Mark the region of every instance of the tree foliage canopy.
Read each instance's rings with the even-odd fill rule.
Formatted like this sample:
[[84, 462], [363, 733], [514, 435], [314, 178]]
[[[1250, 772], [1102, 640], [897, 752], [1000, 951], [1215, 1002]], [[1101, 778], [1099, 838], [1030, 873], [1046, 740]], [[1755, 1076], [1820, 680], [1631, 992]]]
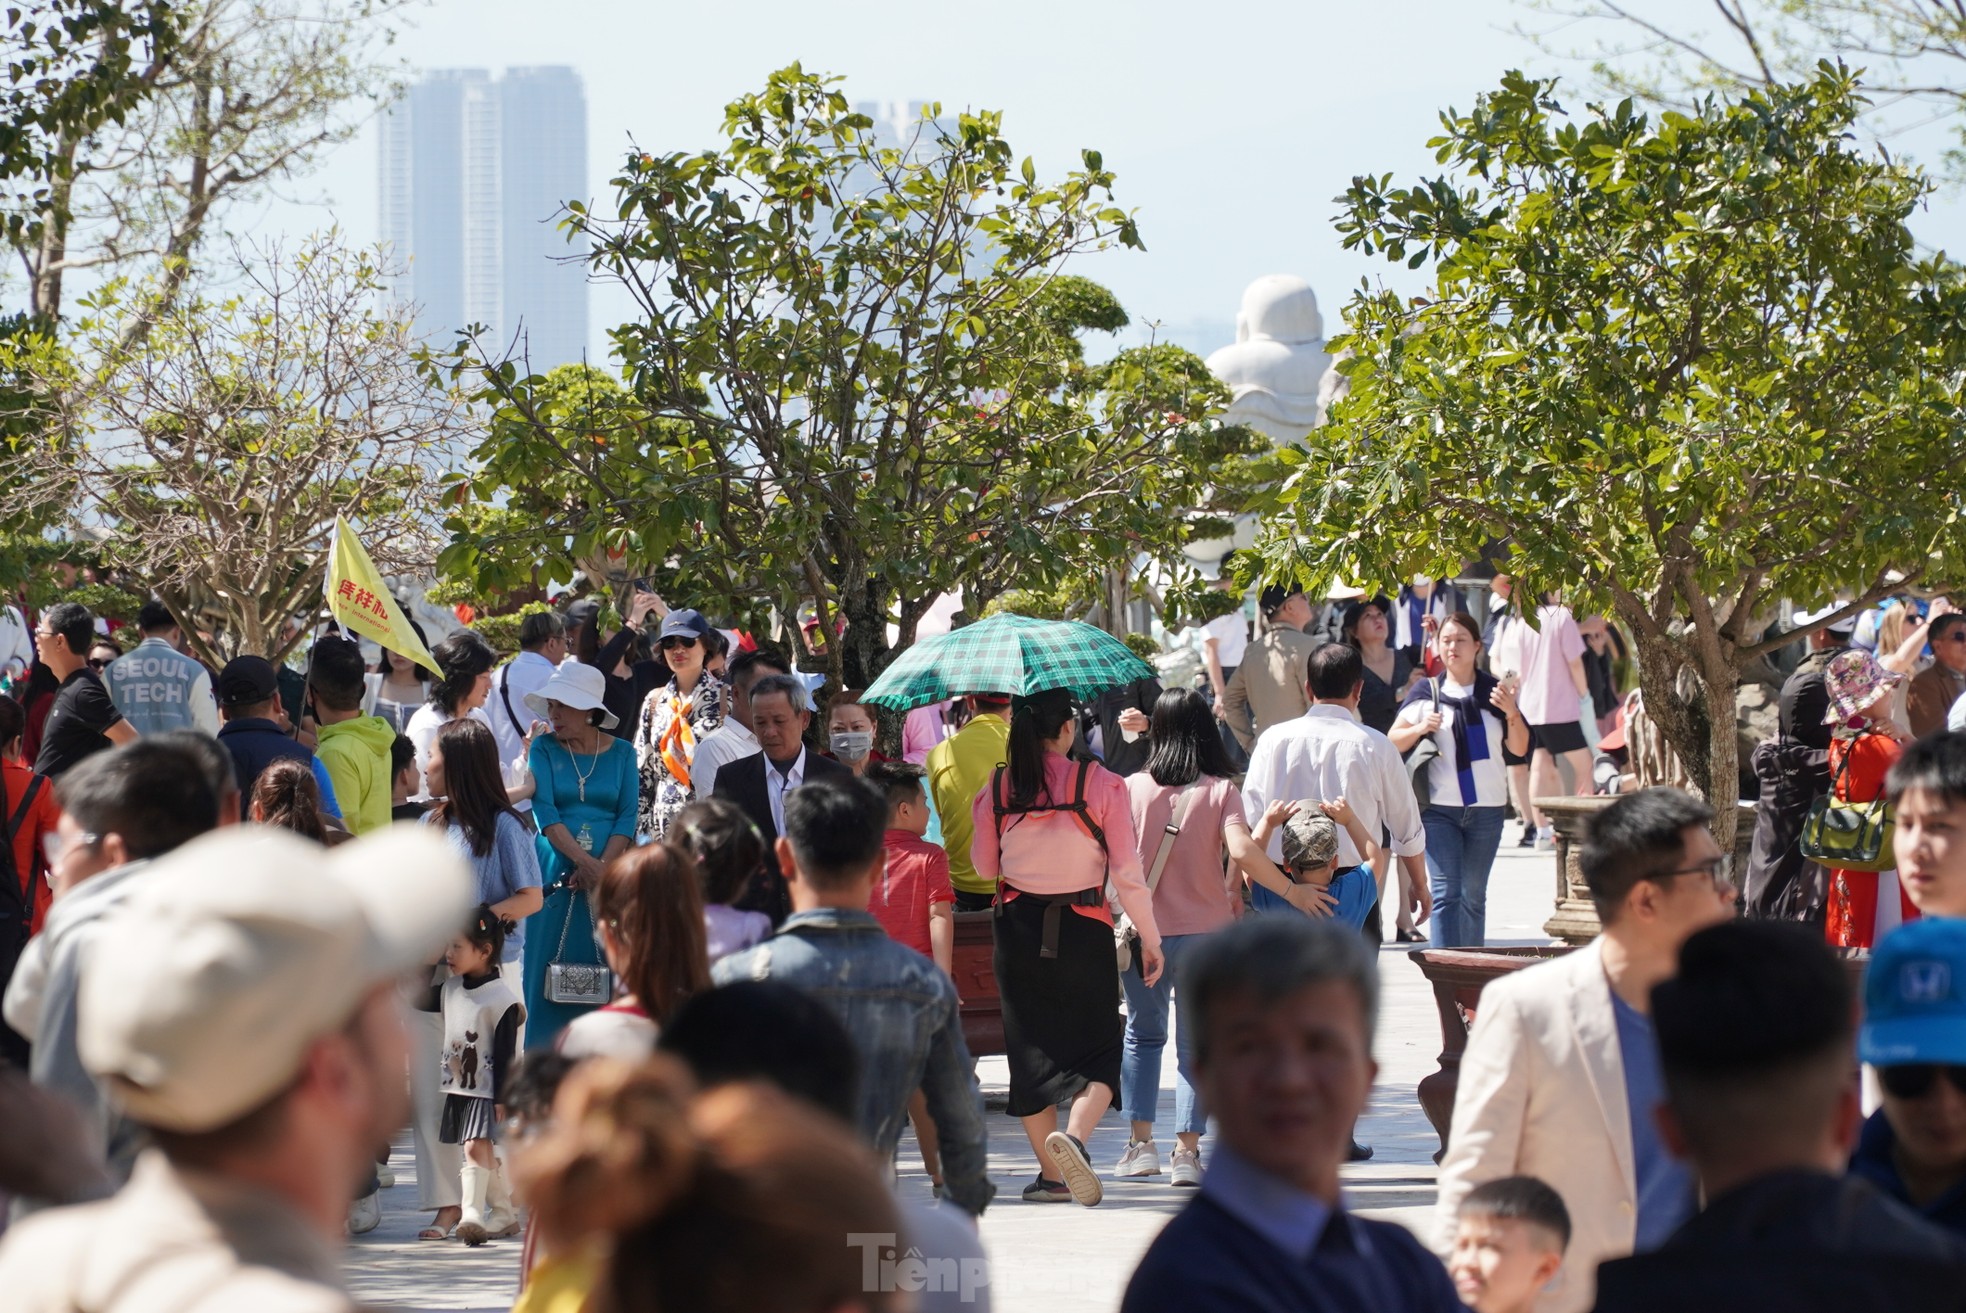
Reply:
[[[324, 584], [329, 535], [337, 514], [346, 515], [384, 570], [426, 569], [436, 554], [438, 480], [469, 444], [469, 417], [461, 397], [432, 391], [415, 363], [409, 310], [378, 304], [384, 283], [376, 255], [347, 248], [329, 234], [288, 253], [276, 248], [243, 256], [244, 289], [184, 298], [112, 369], [73, 395], [67, 425], [88, 440], [65, 443], [64, 458], [42, 479], [17, 481], [0, 494], [0, 508], [56, 510], [76, 536], [96, 539], [105, 563], [157, 592], [185, 621], [196, 654], [215, 664], [244, 651], [277, 656], [289, 643], [283, 622], [314, 609]], [[82, 334], [114, 335], [124, 300], [153, 294], [111, 285], [77, 324]], [[211, 644], [195, 633], [202, 625], [218, 635]]]
[[1095, 150], [1056, 182], [1013, 154], [996, 113], [926, 114], [909, 141], [890, 142], [827, 80], [791, 66], [727, 108], [720, 149], [626, 158], [608, 213], [570, 203], [564, 226], [591, 244], [593, 271], [626, 287], [641, 313], [611, 334], [623, 386], [609, 388], [591, 371], [533, 377], [477, 342], [464, 356], [495, 416], [479, 473], [463, 481], [445, 571], [499, 585], [619, 554], [636, 572], [671, 575], [670, 595], [755, 620], [764, 606], [786, 621], [807, 605], [848, 630], [827, 652], [836, 676], [860, 684], [888, 660], [890, 623], [904, 647], [935, 597], [960, 585], [974, 610], [1009, 585], [1045, 586], [1179, 546], [1192, 512], [1235, 500], [1229, 489], [1267, 444], [1254, 434], [1210, 422], [1229, 398], [1196, 357], [1166, 345], [1122, 352], [1104, 365], [1088, 365], [1079, 335], [1123, 327], [1126, 313], [1103, 287], [1061, 272], [1071, 255], [1140, 241], [1132, 216], [1112, 203], [1113, 176]]
[[[1954, 147], [1946, 154], [1947, 171], [1956, 179], [1966, 175], [1966, 79], [1959, 74], [1966, 57], [1966, 7], [1957, 0], [1712, 0], [1708, 25], [1625, 0], [1526, 0], [1531, 6], [1564, 20], [1549, 31], [1528, 33], [1543, 49], [1590, 57], [1597, 79], [1614, 94], [1684, 109], [1712, 90], [1730, 94], [1808, 80], [1821, 59], [1845, 61], [1860, 70], [1878, 111], [1866, 116], [1880, 136], [1936, 119], [1953, 119]], [[1582, 30], [1598, 38], [1588, 51], [1577, 51], [1568, 44]]]
[[[1919, 254], [1905, 221], [1929, 189], [1922, 175], [1852, 143], [1851, 124], [1863, 106], [1851, 73], [1825, 64], [1810, 81], [1648, 118], [1626, 103], [1572, 117], [1554, 100], [1555, 84], [1511, 73], [1467, 114], [1448, 112], [1434, 147], [1451, 174], [1396, 188], [1389, 177], [1355, 179], [1339, 222], [1347, 246], [1436, 271], [1433, 289], [1412, 300], [1366, 287], [1345, 311], [1350, 391], [1282, 491], [1287, 510], [1266, 547], [1274, 563], [1310, 574], [1387, 577], [1424, 569], [1444, 575], [1498, 541], [1526, 593], [1568, 587], [1582, 605], [1611, 608], [1635, 638], [1648, 708], [1718, 806], [1734, 801], [1733, 699], [1742, 665], [1783, 641], [1762, 636], [1775, 600], [1884, 595], [1893, 570], [1914, 581], [1959, 571], [1966, 440], [1960, 410], [1966, 356], [1966, 281], [1950, 259]], [[1674, 686], [1683, 670], [1695, 676], [1696, 697], [1683, 698]]]

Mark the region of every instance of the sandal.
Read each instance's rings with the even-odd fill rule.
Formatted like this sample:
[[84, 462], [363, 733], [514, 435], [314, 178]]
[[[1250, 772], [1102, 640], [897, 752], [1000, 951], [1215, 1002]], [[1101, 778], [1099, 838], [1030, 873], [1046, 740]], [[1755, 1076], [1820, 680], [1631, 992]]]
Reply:
[[[452, 1238], [456, 1227], [462, 1216], [461, 1208], [454, 1206], [438, 1210], [432, 1224], [420, 1230], [415, 1238], [420, 1241], [442, 1241]], [[439, 1220], [446, 1211], [456, 1214], [448, 1225], [442, 1224]]]

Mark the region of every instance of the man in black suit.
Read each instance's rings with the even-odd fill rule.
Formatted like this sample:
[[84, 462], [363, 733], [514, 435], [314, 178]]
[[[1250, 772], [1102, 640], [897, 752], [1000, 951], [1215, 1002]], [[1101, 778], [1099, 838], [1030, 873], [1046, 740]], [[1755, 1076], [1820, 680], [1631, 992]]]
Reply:
[[[1136, 680], [1101, 693], [1081, 708], [1079, 732], [1074, 744], [1073, 755], [1102, 761], [1108, 770], [1123, 777], [1144, 769], [1151, 754], [1151, 745], [1147, 737], [1151, 713], [1163, 690], [1157, 679]], [[1091, 750], [1090, 743], [1094, 726], [1099, 730], [1101, 750], [1097, 756]], [[1129, 741], [1125, 735], [1130, 729], [1138, 736]]]
[[790, 912], [789, 893], [774, 856], [776, 840], [783, 832], [783, 796], [806, 782], [826, 778], [852, 778], [852, 771], [837, 761], [809, 752], [803, 739], [811, 720], [805, 686], [793, 676], [773, 674], [756, 681], [751, 690], [752, 730], [761, 752], [726, 764], [717, 773], [711, 795], [734, 802], [755, 822], [765, 839], [765, 858], [758, 874], [737, 903], [740, 908], [765, 912], [777, 926]]

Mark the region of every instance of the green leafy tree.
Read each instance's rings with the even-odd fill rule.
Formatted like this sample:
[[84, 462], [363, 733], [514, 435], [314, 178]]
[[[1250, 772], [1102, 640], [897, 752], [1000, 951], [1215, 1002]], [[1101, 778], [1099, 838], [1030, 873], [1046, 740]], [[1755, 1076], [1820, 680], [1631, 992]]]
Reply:
[[[245, 651], [278, 658], [298, 640], [284, 625], [317, 609], [322, 598], [330, 533], [337, 515], [345, 515], [385, 573], [428, 569], [437, 548], [439, 479], [475, 437], [463, 398], [431, 388], [415, 362], [411, 311], [383, 299], [384, 277], [375, 253], [348, 249], [330, 235], [311, 239], [294, 251], [239, 252], [237, 291], [207, 294], [195, 286], [99, 379], [77, 394], [64, 422], [76, 437], [58, 474], [0, 488], [0, 509], [55, 515], [122, 578], [153, 590], [188, 622], [187, 637], [197, 655], [214, 664]], [[98, 338], [118, 334], [125, 299], [152, 298], [155, 289], [111, 286], [91, 301], [77, 331]]]
[[[391, 19], [409, 0], [26, 0], [6, 8], [0, 31], [9, 77], [0, 88], [0, 227], [22, 275], [19, 315], [0, 324], [0, 440], [18, 480], [44, 480], [55, 489], [72, 477], [69, 427], [58, 418], [87, 406], [78, 393], [93, 387], [197, 286], [205, 244], [232, 205], [257, 200], [303, 176], [326, 149], [349, 138], [391, 82], [383, 52], [393, 37]], [[53, 523], [44, 517], [0, 516], [0, 583], [16, 584], [45, 553]], [[115, 332], [72, 333], [70, 276], [120, 284]]]
[[[1730, 95], [1810, 79], [1819, 60], [1844, 60], [1859, 68], [1879, 110], [1866, 116], [1881, 134], [1935, 119], [1954, 119], [1957, 145], [1945, 160], [1955, 179], [1966, 175], [1966, 76], [1966, 6], [1955, 0], [1712, 0], [1704, 24], [1695, 10], [1666, 14], [1659, 7], [1620, 0], [1523, 0], [1560, 21], [1546, 30], [1525, 33], [1546, 51], [1590, 59], [1597, 78], [1610, 92], [1685, 110], [1712, 90]], [[1596, 37], [1586, 48], [1574, 45], [1580, 34]]]
[[1853, 144], [1850, 126], [1863, 105], [1849, 73], [1825, 65], [1812, 81], [1648, 119], [1625, 104], [1570, 117], [1554, 99], [1555, 84], [1512, 74], [1465, 115], [1449, 111], [1434, 147], [1453, 173], [1396, 189], [1388, 177], [1355, 179], [1339, 222], [1347, 246], [1434, 271], [1434, 286], [1420, 298], [1363, 289], [1345, 311], [1350, 391], [1282, 491], [1286, 511], [1266, 547], [1273, 564], [1314, 576], [1401, 577], [1423, 568], [1440, 575], [1498, 540], [1523, 595], [1563, 588], [1577, 607], [1608, 608], [1634, 640], [1647, 707], [1732, 835], [1738, 769], [1733, 706], [1743, 666], [1792, 638], [1764, 635], [1775, 601], [1855, 593], [1846, 614], [1908, 582], [1957, 574], [1966, 437], [1960, 415], [1966, 298], [1958, 265], [1920, 255], [1904, 223], [1929, 189], [1921, 175]]
[[790, 619], [810, 606], [828, 631], [847, 625], [822, 658], [837, 681], [864, 685], [908, 642], [936, 596], [960, 585], [973, 612], [1011, 585], [1046, 589], [1179, 547], [1193, 510], [1236, 502], [1247, 461], [1268, 444], [1211, 420], [1229, 398], [1196, 357], [1166, 346], [1124, 352], [1098, 367], [1086, 363], [1081, 334], [1123, 327], [1127, 315], [1106, 289], [1060, 271], [1073, 254], [1140, 241], [1131, 215], [1111, 204], [1113, 176], [1095, 151], [1055, 183], [1015, 156], [994, 113], [925, 116], [910, 142], [887, 144], [829, 81], [791, 66], [727, 108], [721, 149], [627, 158], [605, 214], [571, 202], [564, 226], [591, 246], [594, 271], [625, 286], [641, 314], [611, 333], [623, 386], [610, 392], [593, 372], [533, 377], [472, 341], [457, 368], [474, 372], [493, 420], [479, 473], [461, 482], [444, 571], [499, 583], [616, 556], [666, 578], [665, 595], [760, 624], [771, 612], [812, 664]]

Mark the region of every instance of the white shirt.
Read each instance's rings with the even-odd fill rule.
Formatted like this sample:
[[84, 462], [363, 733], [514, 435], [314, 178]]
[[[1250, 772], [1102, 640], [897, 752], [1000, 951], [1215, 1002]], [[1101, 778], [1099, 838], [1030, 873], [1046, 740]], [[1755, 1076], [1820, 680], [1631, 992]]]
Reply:
[[705, 799], [711, 796], [718, 771], [723, 767], [760, 752], [759, 745], [751, 730], [733, 718], [727, 718], [721, 726], [697, 742], [690, 766], [694, 797]]
[[1949, 731], [1957, 731], [1966, 730], [1966, 694], [1955, 701], [1948, 714], [1947, 727]]
[[[1361, 725], [1350, 708], [1330, 703], [1317, 703], [1299, 718], [1270, 727], [1257, 739], [1244, 784], [1245, 814], [1255, 823], [1273, 800], [1316, 802], [1346, 798], [1369, 834], [1391, 833], [1391, 852], [1408, 857], [1424, 852], [1424, 833], [1416, 800], [1400, 754], [1384, 735]], [[1340, 827], [1338, 834], [1340, 864], [1354, 867], [1363, 860], [1345, 827]], [[1281, 861], [1281, 829], [1272, 833], [1266, 848], [1272, 860]]]
[[[1507, 802], [1507, 774], [1501, 751], [1507, 728], [1504, 720], [1486, 708], [1481, 713], [1490, 755], [1472, 764], [1476, 798], [1473, 804], [1464, 803], [1458, 778], [1459, 764], [1454, 729], [1460, 714], [1455, 706], [1444, 702], [1438, 705], [1444, 724], [1433, 736], [1440, 753], [1429, 765], [1428, 785], [1432, 802], [1446, 808], [1466, 805], [1501, 807]], [[1418, 724], [1436, 709], [1436, 704], [1430, 701], [1411, 703], [1399, 712], [1396, 725]], [[1472, 696], [1473, 690], [1444, 677], [1439, 682], [1440, 691], [1445, 697], [1464, 698]]]
[[[484, 709], [497, 742], [502, 771], [509, 775], [524, 767], [528, 754], [526, 732], [535, 716], [523, 701], [525, 694], [539, 692], [555, 672], [555, 665], [537, 652], [522, 652], [494, 674], [492, 688]], [[531, 810], [531, 802], [515, 803], [516, 809], [522, 812]]]
[[35, 654], [31, 632], [21, 611], [15, 605], [0, 606], [0, 676], [9, 673], [23, 674], [32, 666]]
[[[419, 782], [418, 790], [411, 801], [424, 802], [432, 801], [427, 781], [427, 767], [430, 750], [440, 729], [454, 717], [448, 715], [434, 702], [428, 702], [418, 709], [411, 718], [404, 732], [415, 745]], [[468, 717], [493, 728], [484, 710], [481, 706], [467, 713]]]
[[1248, 622], [1239, 609], [1209, 621], [1202, 627], [1204, 644], [1212, 641], [1215, 645], [1217, 660], [1225, 675], [1241, 664], [1248, 645]]
[[803, 784], [803, 773], [806, 762], [806, 749], [802, 746], [799, 755], [788, 772], [782, 774], [768, 759], [764, 762], [767, 792], [777, 833], [782, 836], [785, 832], [784, 795]]

